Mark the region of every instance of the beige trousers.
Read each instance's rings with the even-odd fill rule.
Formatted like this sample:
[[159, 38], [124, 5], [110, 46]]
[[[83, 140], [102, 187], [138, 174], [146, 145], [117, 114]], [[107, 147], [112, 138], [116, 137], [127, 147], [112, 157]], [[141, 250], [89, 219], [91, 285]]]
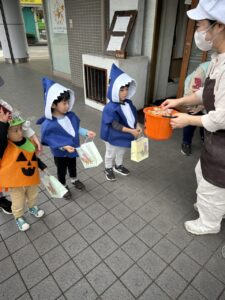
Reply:
[[199, 218], [200, 218], [203, 224], [210, 228], [216, 228], [220, 227], [220, 224], [225, 213], [225, 188], [221, 188], [214, 185], [206, 181], [203, 177], [202, 173], [200, 159], [197, 164], [195, 169], [198, 186], [196, 191], [197, 195], [197, 205], [199, 214]]
[[37, 201], [38, 191], [38, 185], [33, 185], [35, 186], [30, 186], [14, 188], [10, 188], [9, 191], [12, 202], [12, 212], [15, 218], [16, 219], [24, 215], [25, 203], [29, 209], [36, 205]]

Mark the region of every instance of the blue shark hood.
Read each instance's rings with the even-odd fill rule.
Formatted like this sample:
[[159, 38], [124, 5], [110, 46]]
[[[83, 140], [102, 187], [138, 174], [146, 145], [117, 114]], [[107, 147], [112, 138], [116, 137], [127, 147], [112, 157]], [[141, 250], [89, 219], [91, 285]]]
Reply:
[[74, 91], [58, 83], [57, 83], [50, 79], [46, 77], [42, 79], [42, 83], [44, 92], [44, 96], [45, 114], [45, 118], [50, 120], [52, 119], [52, 115], [51, 108], [54, 101], [55, 100], [56, 100], [58, 96], [66, 91], [68, 91], [70, 95], [69, 104], [69, 110], [67, 111], [71, 111], [75, 101], [75, 96]]
[[111, 68], [110, 75], [110, 80], [107, 93], [107, 98], [111, 101], [117, 103], [119, 103], [120, 102], [119, 97], [119, 92], [121, 87], [126, 85], [129, 84], [128, 94], [127, 98], [129, 99], [135, 94], [136, 90], [136, 81], [119, 68], [114, 64], [113, 64]]

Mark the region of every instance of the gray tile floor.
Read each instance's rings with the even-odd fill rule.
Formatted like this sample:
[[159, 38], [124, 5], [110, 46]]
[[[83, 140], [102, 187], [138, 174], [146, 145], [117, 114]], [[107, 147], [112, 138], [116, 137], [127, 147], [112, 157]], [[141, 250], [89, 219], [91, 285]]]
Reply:
[[[196, 131], [193, 148], [194, 154], [190, 157], [185, 157], [180, 154], [181, 131], [177, 130], [169, 141], [160, 142], [150, 141], [150, 158], [140, 163], [131, 162], [127, 151], [125, 164], [131, 171], [131, 176], [125, 177], [117, 176], [117, 182], [107, 182], [103, 173], [103, 165], [86, 171], [78, 161], [78, 177], [86, 184], [86, 191], [80, 192], [72, 188], [73, 200], [51, 199], [41, 185], [40, 188], [39, 201], [46, 214], [40, 221], [28, 216], [31, 227], [26, 233], [19, 233], [12, 217], [0, 212], [0, 299], [29, 299], [124, 300], [138, 299], [142, 300], [175, 299], [225, 299], [225, 260], [220, 252], [225, 242], [225, 227], [223, 223], [221, 233], [216, 235], [196, 237], [184, 232], [183, 221], [197, 217], [197, 213], [193, 210], [196, 186], [194, 168], [199, 156], [201, 145], [199, 135]], [[33, 122], [43, 114], [43, 95], [40, 80], [43, 75], [51, 74], [47, 57], [29, 63], [13, 66], [0, 62], [0, 72], [6, 83], [0, 90], [0, 97], [8, 101], [15, 107], [22, 111], [24, 116]], [[76, 101], [74, 109], [81, 119], [82, 126], [99, 132], [101, 113], [84, 105], [83, 91], [63, 80], [58, 81], [76, 90]], [[55, 167], [49, 150], [45, 147], [41, 158], [46, 162], [51, 173], [55, 174]], [[104, 143], [97, 137], [95, 141], [102, 155], [104, 155]], [[33, 125], [38, 134], [39, 128]]]

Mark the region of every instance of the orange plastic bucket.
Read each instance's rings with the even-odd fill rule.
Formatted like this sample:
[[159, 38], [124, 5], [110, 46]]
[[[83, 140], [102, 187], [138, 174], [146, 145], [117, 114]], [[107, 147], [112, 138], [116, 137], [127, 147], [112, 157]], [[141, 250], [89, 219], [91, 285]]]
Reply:
[[[151, 111], [155, 111], [154, 107], [147, 107], [143, 109], [145, 116], [145, 125], [144, 132], [146, 136], [152, 139], [157, 140], [165, 140], [169, 139], [172, 135], [172, 128], [170, 124], [170, 118], [166, 117], [164, 117], [161, 115], [153, 115]], [[172, 114], [176, 113], [176, 111], [172, 111]]]

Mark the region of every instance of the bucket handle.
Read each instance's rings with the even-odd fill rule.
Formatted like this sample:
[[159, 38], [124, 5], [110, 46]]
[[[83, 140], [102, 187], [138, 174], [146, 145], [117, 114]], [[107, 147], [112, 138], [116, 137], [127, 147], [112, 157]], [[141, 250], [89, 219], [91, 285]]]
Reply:
[[177, 116], [168, 116], [162, 115], [163, 118], [168, 118], [172, 119], [173, 118], [177, 118]]

